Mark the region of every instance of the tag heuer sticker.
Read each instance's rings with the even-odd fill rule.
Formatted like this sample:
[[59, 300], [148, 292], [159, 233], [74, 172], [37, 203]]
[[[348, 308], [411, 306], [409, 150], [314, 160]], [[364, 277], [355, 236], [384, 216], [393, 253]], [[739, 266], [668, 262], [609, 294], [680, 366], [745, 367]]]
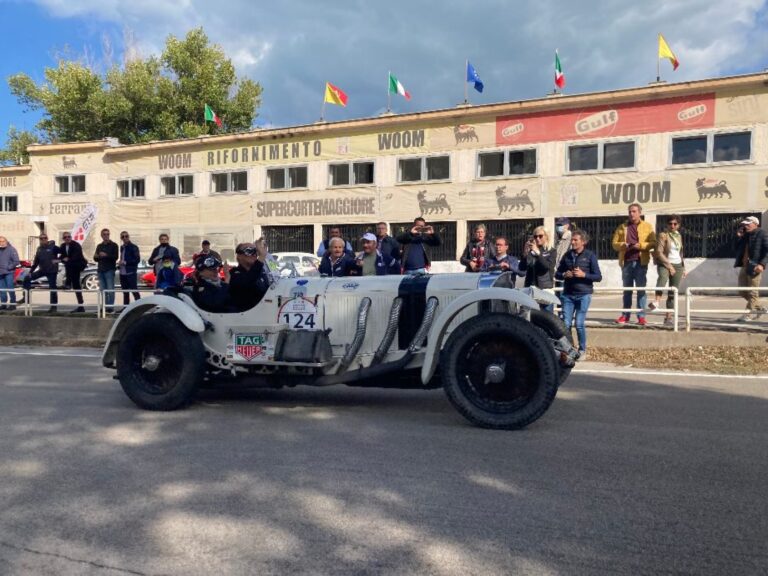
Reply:
[[235, 355], [240, 357], [248, 361], [253, 360], [254, 358], [266, 355], [266, 347], [267, 341], [264, 334], [234, 334], [235, 344], [234, 349]]

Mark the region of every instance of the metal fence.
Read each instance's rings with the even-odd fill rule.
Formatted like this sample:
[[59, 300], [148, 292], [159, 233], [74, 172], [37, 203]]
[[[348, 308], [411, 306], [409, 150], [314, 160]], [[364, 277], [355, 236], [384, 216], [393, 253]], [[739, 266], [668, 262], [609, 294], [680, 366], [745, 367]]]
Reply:
[[[707, 294], [716, 294], [738, 292], [757, 292], [761, 294], [768, 292], [768, 287], [688, 287], [685, 292], [686, 300], [685, 321], [686, 331], [690, 331], [692, 324], [691, 313], [693, 310], [696, 299], [694, 293], [702, 295]], [[715, 315], [722, 314], [726, 314], [730, 315], [734, 314], [734, 309], [702, 308], [696, 307], [695, 313], [700, 314], [711, 314]], [[745, 313], [749, 311], [745, 310], [741, 311]]]
[[313, 225], [304, 225], [302, 226], [262, 226], [262, 234], [265, 238], [269, 247], [270, 252], [274, 253], [285, 252], [304, 252], [314, 254], [315, 250], [313, 243]]
[[607, 259], [614, 258], [616, 254], [612, 247], [612, 237], [615, 230], [619, 225], [627, 220], [627, 216], [609, 216], [605, 217], [571, 218], [571, 230], [578, 229], [586, 231], [590, 238], [588, 248], [596, 254], [598, 258]]
[[[543, 225], [543, 219], [539, 218], [534, 218], [530, 219], [519, 219], [498, 221], [494, 220], [488, 221], [468, 221], [467, 226], [467, 237], [465, 242], [469, 241], [476, 225], [481, 224], [486, 224], [488, 238], [492, 239], [502, 236], [506, 238], [509, 245], [509, 253], [516, 256], [520, 256], [526, 241], [536, 227]], [[556, 240], [553, 230], [549, 230], [550, 240], [554, 243]]]

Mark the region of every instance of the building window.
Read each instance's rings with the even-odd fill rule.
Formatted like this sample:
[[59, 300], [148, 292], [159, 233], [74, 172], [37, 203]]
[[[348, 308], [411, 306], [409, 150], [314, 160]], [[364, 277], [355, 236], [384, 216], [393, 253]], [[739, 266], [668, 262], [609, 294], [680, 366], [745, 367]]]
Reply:
[[68, 176], [59, 176], [55, 177], [56, 189], [56, 193], [83, 193], [86, 191], [85, 182], [85, 175], [70, 175]]
[[369, 185], [374, 184], [374, 162], [351, 162], [353, 163], [335, 164], [329, 165], [329, 174], [330, 186]]
[[[627, 216], [608, 216], [604, 217], [596, 217], [570, 218], [571, 223], [570, 226], [571, 230], [580, 229], [585, 231], [589, 234], [590, 240], [587, 247], [595, 253], [599, 259], [611, 259], [616, 258], [616, 253], [613, 249], [612, 244], [613, 233], [620, 224], [627, 221]], [[688, 256], [687, 251], [686, 247], [686, 256]]]
[[703, 164], [751, 161], [751, 147], [752, 135], [750, 131], [732, 133], [714, 133], [692, 136], [678, 137], [672, 138], [672, 165]]
[[625, 141], [623, 142], [608, 142], [580, 145], [573, 145], [568, 147], [568, 172], [603, 170], [630, 169], [635, 167], [635, 141]]
[[299, 166], [296, 167], [272, 168], [267, 170], [267, 190], [273, 190], [307, 188], [307, 166]]
[[517, 150], [480, 153], [478, 156], [478, 178], [487, 178], [503, 176], [526, 175], [536, 174], [537, 167], [536, 154], [536, 149], [529, 149], [525, 150]]
[[247, 171], [236, 172], [216, 173], [212, 174], [212, 186], [213, 192], [219, 193], [228, 192], [239, 192], [247, 190]]
[[297, 226], [262, 226], [262, 236], [266, 239], [270, 253], [291, 252], [301, 252], [314, 254], [315, 250], [313, 246], [313, 225], [299, 225]]
[[145, 197], [145, 179], [130, 179], [128, 180], [121, 180], [117, 181], [118, 198], [124, 199], [133, 198], [141, 198]]
[[18, 197], [14, 195], [10, 196], [0, 196], [0, 212], [18, 212]]
[[169, 196], [192, 195], [194, 191], [192, 175], [178, 175], [176, 176], [170, 176], [161, 178], [161, 196]]
[[427, 181], [448, 180], [450, 177], [450, 160], [449, 156], [428, 156], [430, 157], [399, 159], [398, 182], [416, 182]]

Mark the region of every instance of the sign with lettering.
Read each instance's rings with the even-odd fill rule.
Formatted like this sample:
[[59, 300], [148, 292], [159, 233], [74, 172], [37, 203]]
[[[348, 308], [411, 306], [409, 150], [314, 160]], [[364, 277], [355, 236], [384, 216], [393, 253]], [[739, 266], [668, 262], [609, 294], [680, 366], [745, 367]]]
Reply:
[[88, 204], [84, 202], [53, 202], [49, 204], [49, 213], [52, 215], [73, 215], [80, 214], [82, 211]]
[[72, 239], [82, 244], [86, 240], [94, 226], [98, 215], [98, 207], [94, 204], [88, 204], [80, 213], [72, 229]]

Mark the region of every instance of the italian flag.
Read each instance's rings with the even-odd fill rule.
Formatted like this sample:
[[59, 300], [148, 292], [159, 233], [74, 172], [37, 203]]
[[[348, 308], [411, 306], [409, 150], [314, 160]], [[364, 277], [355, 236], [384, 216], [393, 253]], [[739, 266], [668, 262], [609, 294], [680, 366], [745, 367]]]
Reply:
[[218, 115], [214, 112], [208, 104], [205, 104], [205, 108], [204, 113], [205, 117], [205, 121], [210, 122], [215, 122], [220, 129], [222, 126], [222, 122]]
[[558, 88], [563, 89], [565, 85], [565, 78], [559, 58], [558, 52], [556, 50], [555, 59], [555, 84]]
[[401, 82], [390, 72], [389, 75], [389, 92], [398, 94], [402, 96], [407, 100], [411, 99], [410, 93], [406, 90]]

